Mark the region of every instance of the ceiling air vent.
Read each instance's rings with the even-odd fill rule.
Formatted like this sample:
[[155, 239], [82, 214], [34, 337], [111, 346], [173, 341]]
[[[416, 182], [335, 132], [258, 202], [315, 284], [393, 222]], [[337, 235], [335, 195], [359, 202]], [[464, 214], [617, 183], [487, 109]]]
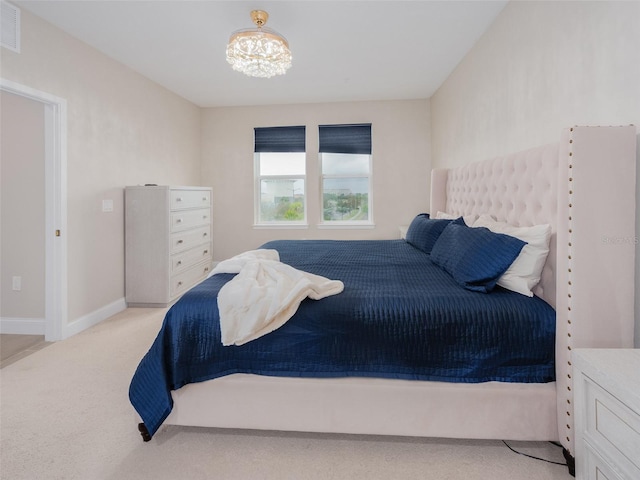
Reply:
[[15, 6], [4, 1], [1, 1], [0, 19], [1, 21], [0, 27], [1, 37], [0, 45], [15, 52], [20, 53], [20, 9]]

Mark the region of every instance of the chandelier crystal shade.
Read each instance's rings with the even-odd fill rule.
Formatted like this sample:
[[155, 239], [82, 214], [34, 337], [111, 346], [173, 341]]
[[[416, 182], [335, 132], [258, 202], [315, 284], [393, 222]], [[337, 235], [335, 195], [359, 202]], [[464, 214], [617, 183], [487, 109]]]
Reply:
[[292, 59], [287, 40], [276, 32], [264, 26], [268, 18], [268, 14], [260, 10], [251, 11], [251, 18], [258, 28], [240, 30], [233, 33], [230, 38], [226, 53], [227, 62], [231, 65], [233, 69], [253, 77], [269, 78], [276, 75], [282, 75], [291, 67]]

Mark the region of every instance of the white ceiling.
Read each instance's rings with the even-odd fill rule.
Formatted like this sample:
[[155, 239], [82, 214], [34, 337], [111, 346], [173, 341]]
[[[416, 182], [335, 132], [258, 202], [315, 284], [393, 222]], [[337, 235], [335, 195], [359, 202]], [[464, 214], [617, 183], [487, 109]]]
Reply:
[[[422, 1], [318, 1], [308, 0], [286, 1], [114, 1], [12, 1], [21, 8], [32, 12], [179, 95], [202, 107], [428, 98], [434, 93], [506, 5], [507, 1]], [[292, 50], [293, 65], [286, 75], [269, 79], [251, 78], [232, 70], [225, 60], [225, 47], [231, 32], [253, 26], [249, 13], [253, 9], [265, 9], [270, 15], [267, 25], [286, 37]]]

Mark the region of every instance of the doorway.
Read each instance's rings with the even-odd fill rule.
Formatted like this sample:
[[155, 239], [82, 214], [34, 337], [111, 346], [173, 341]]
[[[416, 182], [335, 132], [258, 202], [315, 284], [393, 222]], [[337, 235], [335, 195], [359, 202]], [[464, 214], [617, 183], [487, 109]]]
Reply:
[[[66, 337], [65, 330], [67, 319], [67, 265], [66, 218], [66, 165], [67, 145], [66, 141], [67, 109], [66, 100], [5, 79], [0, 79], [0, 91], [15, 95], [38, 102], [44, 106], [44, 246], [44, 331], [45, 341], [57, 341]], [[18, 325], [18, 328], [39, 328], [32, 326]], [[12, 333], [37, 333], [28, 331], [23, 332], [16, 331]], [[19, 288], [20, 279], [16, 279], [17, 287]], [[3, 123], [11, 120], [3, 118]], [[7, 328], [3, 324], [3, 332]]]

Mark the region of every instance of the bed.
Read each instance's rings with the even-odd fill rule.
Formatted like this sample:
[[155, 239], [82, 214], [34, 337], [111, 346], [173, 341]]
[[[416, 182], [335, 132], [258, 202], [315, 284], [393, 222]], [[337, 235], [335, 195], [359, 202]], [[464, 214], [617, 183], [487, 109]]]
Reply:
[[[551, 224], [550, 250], [532, 298], [497, 287], [488, 294], [473, 292], [452, 281], [448, 272], [435, 270], [435, 300], [421, 301], [390, 295], [399, 306], [400, 318], [419, 340], [402, 337], [395, 330], [397, 318], [363, 326], [354, 322], [354, 330], [343, 330], [345, 312], [336, 313], [339, 302], [348, 303], [353, 318], [361, 320], [363, 308], [378, 317], [388, 314], [389, 300], [367, 300], [365, 309], [352, 289], [372, 290], [374, 299], [390, 296], [370, 282], [371, 274], [351, 273], [346, 242], [323, 241], [277, 242], [262, 246], [280, 251], [283, 261], [316, 274], [344, 278], [345, 292], [319, 301], [304, 300], [295, 316], [281, 328], [241, 347], [223, 347], [230, 351], [256, 350], [259, 354], [251, 360], [224, 357], [214, 371], [198, 360], [210, 349], [217, 349], [215, 328], [202, 326], [216, 308], [216, 293], [233, 275], [214, 275], [183, 296], [167, 314], [162, 331], [139, 366], [131, 385], [130, 398], [143, 422], [138, 425], [145, 441], [163, 424], [211, 427], [462, 438], [560, 441], [571, 471], [573, 450], [571, 350], [580, 347], [633, 348], [634, 302], [636, 128], [630, 127], [574, 127], [563, 131], [559, 142], [457, 168], [432, 171], [430, 212], [442, 212], [465, 219], [485, 215], [517, 227]], [[381, 262], [398, 263], [385, 274], [401, 294], [422, 282], [428, 256], [403, 240], [355, 241], [362, 253], [354, 263], [379, 271]], [[459, 315], [449, 314], [448, 327], [440, 324], [430, 330], [415, 322], [424, 303], [460, 305], [474, 295], [492, 303], [504, 298], [511, 312], [486, 321], [481, 330], [465, 330], [468, 320], [450, 321]], [[490, 361], [468, 369], [462, 354], [455, 353], [455, 367], [447, 367], [452, 355], [438, 346], [462, 339], [462, 344], [473, 344], [488, 331], [497, 333], [483, 354], [466, 352]], [[206, 337], [205, 343], [185, 356], [172, 346], [175, 338]], [[323, 363], [319, 350], [351, 360], [346, 374]], [[389, 367], [390, 355], [382, 347], [395, 341], [411, 346], [411, 350]], [[495, 338], [514, 343], [509, 349], [521, 354], [516, 359], [492, 361], [501, 344]], [[515, 327], [520, 312], [532, 305], [538, 316], [534, 326]], [[424, 364], [424, 350], [439, 352], [434, 369], [416, 371], [413, 363]], [[378, 346], [364, 353], [366, 360], [354, 360], [363, 336]], [[309, 336], [324, 339], [325, 347], [316, 351], [308, 341]], [[319, 368], [302, 357], [305, 350], [323, 366]], [[269, 357], [273, 350], [287, 351], [287, 359]], [[334, 329], [330, 335], [313, 330], [319, 327]], [[302, 347], [291, 350], [291, 337]], [[382, 373], [368, 366], [382, 364]], [[456, 293], [447, 301], [446, 290]], [[414, 291], [413, 298], [425, 292]]]

